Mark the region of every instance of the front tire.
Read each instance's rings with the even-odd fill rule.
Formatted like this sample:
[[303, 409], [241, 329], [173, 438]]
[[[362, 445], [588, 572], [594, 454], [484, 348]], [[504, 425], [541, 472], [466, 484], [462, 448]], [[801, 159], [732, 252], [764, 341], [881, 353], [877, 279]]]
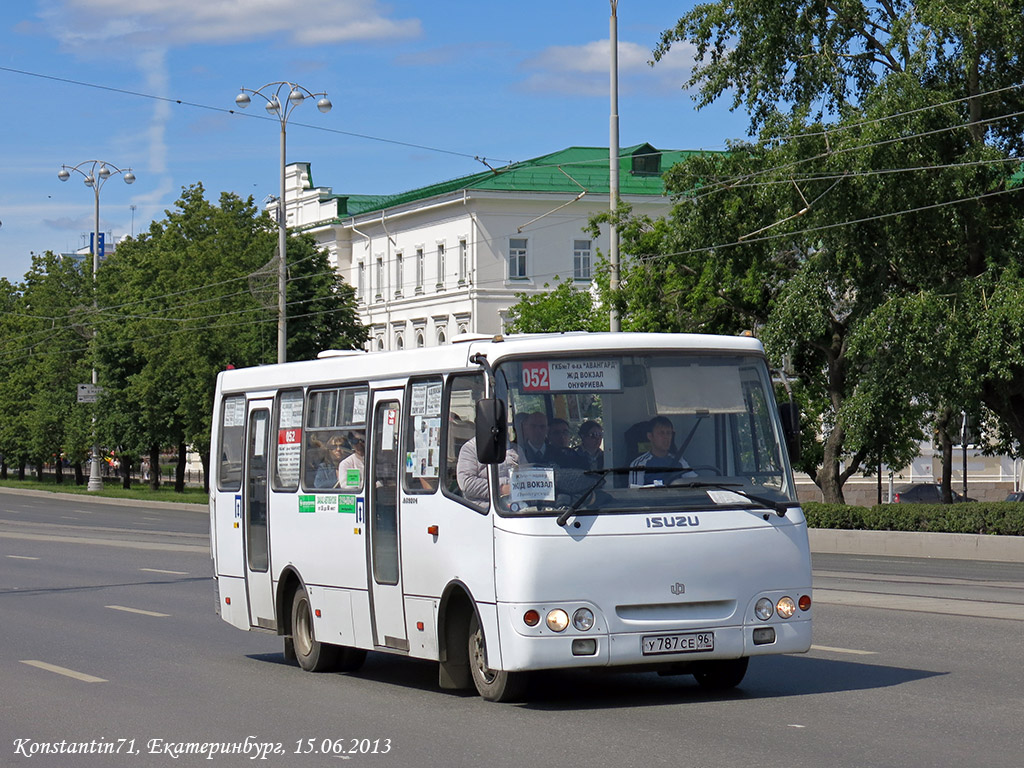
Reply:
[[736, 687], [741, 683], [746, 673], [749, 662], [748, 656], [736, 659], [708, 661], [702, 663], [699, 670], [693, 673], [701, 688], [711, 691], [725, 691]]
[[527, 673], [495, 670], [488, 667], [486, 661], [486, 641], [477, 617], [474, 613], [470, 620], [468, 635], [468, 650], [470, 669], [474, 684], [480, 696], [487, 701], [500, 702], [509, 702], [521, 700], [526, 691]]
[[294, 654], [299, 665], [303, 670], [311, 672], [321, 672], [331, 670], [337, 666], [339, 647], [316, 641], [313, 625], [311, 608], [306, 590], [300, 586], [296, 590], [293, 596], [291, 625]]

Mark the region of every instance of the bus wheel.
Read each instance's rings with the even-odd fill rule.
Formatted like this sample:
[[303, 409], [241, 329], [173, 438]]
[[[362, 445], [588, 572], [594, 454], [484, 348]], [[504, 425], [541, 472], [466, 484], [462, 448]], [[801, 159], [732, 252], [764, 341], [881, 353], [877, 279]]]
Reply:
[[292, 604], [292, 634], [295, 657], [302, 669], [312, 672], [326, 671], [335, 668], [338, 657], [338, 648], [329, 644], [320, 642], [315, 639], [312, 618], [308, 596], [304, 588], [300, 586], [295, 591]]
[[486, 663], [486, 646], [483, 631], [475, 614], [470, 619], [468, 635], [468, 649], [470, 668], [474, 684], [480, 696], [488, 701], [501, 702], [519, 701], [525, 693], [527, 679], [526, 673], [502, 671], [490, 669]]
[[738, 686], [745, 676], [749, 662], [748, 656], [736, 659], [710, 661], [702, 663], [699, 670], [693, 673], [699, 685], [706, 690], [719, 691], [727, 690]]

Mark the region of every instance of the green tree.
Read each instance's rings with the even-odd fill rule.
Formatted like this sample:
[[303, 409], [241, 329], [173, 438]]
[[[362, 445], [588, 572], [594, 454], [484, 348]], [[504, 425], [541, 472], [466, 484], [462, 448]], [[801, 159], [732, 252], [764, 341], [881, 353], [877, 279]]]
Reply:
[[[150, 459], [152, 484], [158, 482], [156, 468], [160, 447], [176, 447], [179, 458], [175, 488], [182, 489], [185, 446], [198, 450], [208, 470], [210, 423], [216, 374], [229, 366], [241, 367], [269, 363], [276, 359], [276, 278], [268, 288], [275, 242], [275, 226], [252, 202], [225, 192], [215, 206], [205, 198], [202, 184], [184, 189], [175, 209], [136, 240], [124, 242], [100, 272], [102, 317], [100, 348], [104, 384], [111, 383], [110, 392], [102, 401], [107, 438]], [[310, 359], [326, 347], [353, 348], [365, 341], [365, 329], [358, 323], [353, 290], [342, 281], [309, 237], [291, 238], [288, 250], [289, 359]]]
[[[912, 439], [913, 392], [935, 391], [925, 400], [941, 400], [943, 376], [932, 387], [915, 362], [885, 353], [886, 335], [853, 345], [857, 337], [893, 329], [868, 320], [889, 302], [922, 291], [958, 297], [961, 306], [979, 294], [977, 281], [1003, 285], [1021, 242], [1011, 175], [1021, 143], [1019, 61], [1024, 29], [1020, 8], [995, 0], [978, 0], [952, 12], [945, 2], [821, 3], [796, 0], [782, 4], [720, 2], [701, 4], [664, 35], [656, 59], [678, 41], [687, 40], [698, 49], [698, 63], [689, 82], [703, 106], [732, 91], [734, 107], [747, 107], [758, 143], [733, 146], [727, 155], [694, 159], [668, 174], [668, 187], [682, 199], [662, 228], [645, 227], [652, 255], [629, 267], [620, 303], [630, 305], [632, 293], [669, 308], [662, 316], [682, 318], [689, 329], [726, 330], [756, 326], [776, 359], [788, 358], [821, 421], [820, 467], [808, 467], [829, 502], [842, 500], [842, 483], [865, 460], [876, 461], [884, 444], [898, 457]], [[956, 358], [974, 362], [969, 375], [993, 388], [983, 399], [1013, 429], [1006, 386], [1017, 374], [994, 364], [991, 355], [977, 353]], [[938, 361], [949, 342], [942, 325], [933, 329], [927, 358]], [[1011, 331], [1000, 343], [1004, 348], [1023, 338]], [[971, 302], [977, 315], [994, 319], [980, 302]], [[896, 332], [926, 338], [921, 331], [900, 327]], [[914, 385], [894, 379], [904, 374], [918, 379]], [[871, 436], [886, 428], [886, 441]]]
[[607, 331], [609, 326], [608, 314], [596, 306], [593, 294], [587, 288], [577, 288], [571, 280], [566, 280], [552, 290], [541, 293], [517, 293], [518, 302], [509, 309], [509, 319], [505, 329], [511, 333], [539, 333], [581, 331]]
[[4, 281], [1, 300], [7, 307], [2, 324], [3, 356], [0, 368], [3, 374], [0, 384], [0, 418], [5, 425], [0, 432], [0, 450], [8, 457], [15, 457], [23, 468], [25, 460], [32, 462], [41, 478], [44, 463], [54, 463], [59, 483], [62, 479], [62, 460], [65, 456], [79, 467], [92, 441], [88, 407], [77, 403], [77, 383], [90, 381], [88, 343], [79, 320], [91, 300], [91, 272], [83, 272], [84, 262], [47, 253], [33, 255], [32, 265], [23, 282], [16, 287]]

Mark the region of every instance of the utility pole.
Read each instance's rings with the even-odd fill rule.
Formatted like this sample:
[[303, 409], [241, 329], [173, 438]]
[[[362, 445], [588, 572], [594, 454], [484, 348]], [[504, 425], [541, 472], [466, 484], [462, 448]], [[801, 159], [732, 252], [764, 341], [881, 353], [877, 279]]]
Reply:
[[[609, 230], [610, 245], [609, 250], [609, 263], [610, 269], [609, 286], [613, 299], [619, 288], [620, 259], [619, 254], [619, 233], [616, 219], [619, 193], [619, 129], [618, 106], [617, 49], [617, 0], [610, 0], [611, 9], [610, 24], [610, 97], [609, 200], [611, 218]], [[615, 332], [621, 331], [621, 322], [617, 308], [613, 304], [610, 310], [610, 331]]]

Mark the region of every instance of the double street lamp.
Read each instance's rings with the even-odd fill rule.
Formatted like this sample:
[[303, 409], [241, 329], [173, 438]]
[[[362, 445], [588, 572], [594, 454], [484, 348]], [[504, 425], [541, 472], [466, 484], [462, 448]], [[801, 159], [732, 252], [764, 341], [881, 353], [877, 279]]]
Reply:
[[[92, 188], [94, 193], [94, 225], [92, 249], [93, 263], [93, 309], [97, 309], [95, 286], [100, 260], [100, 226], [99, 207], [100, 191], [108, 179], [120, 174], [126, 184], [132, 184], [136, 178], [130, 168], [122, 169], [109, 163], [97, 160], [89, 160], [72, 167], [63, 165], [58, 173], [58, 178], [63, 182], [68, 181], [73, 173], [81, 175], [86, 186]], [[93, 434], [94, 440], [88, 485], [88, 491], [102, 491], [102, 481], [99, 464], [100, 458], [95, 433], [95, 415], [93, 415]], [[91, 376], [93, 388], [99, 383], [94, 359]]]
[[332, 105], [325, 92], [313, 93], [300, 85], [286, 81], [268, 83], [257, 90], [242, 88], [234, 101], [239, 108], [247, 108], [251, 102], [250, 94], [262, 97], [266, 102], [266, 111], [280, 120], [280, 187], [278, 201], [278, 234], [279, 238], [277, 362], [282, 363], [287, 361], [287, 321], [286, 288], [287, 283], [286, 252], [287, 228], [285, 201], [286, 135], [286, 124], [292, 112], [308, 98], [318, 98], [317, 107], [322, 113], [330, 112]]

